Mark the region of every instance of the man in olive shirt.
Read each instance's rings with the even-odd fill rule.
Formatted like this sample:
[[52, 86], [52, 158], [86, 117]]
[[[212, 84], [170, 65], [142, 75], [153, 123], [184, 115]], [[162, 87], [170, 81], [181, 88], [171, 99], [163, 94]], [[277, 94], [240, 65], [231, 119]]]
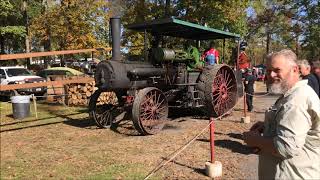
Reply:
[[248, 146], [256, 148], [259, 152], [259, 179], [320, 179], [320, 101], [313, 89], [308, 85], [306, 80], [299, 80], [299, 69], [296, 62], [297, 58], [295, 54], [290, 50], [283, 50], [273, 54], [268, 57], [267, 68], [268, 79], [270, 82], [270, 91], [276, 93], [282, 94], [280, 98], [266, 111], [264, 123], [260, 122], [253, 125], [249, 132], [244, 133], [243, 137]]

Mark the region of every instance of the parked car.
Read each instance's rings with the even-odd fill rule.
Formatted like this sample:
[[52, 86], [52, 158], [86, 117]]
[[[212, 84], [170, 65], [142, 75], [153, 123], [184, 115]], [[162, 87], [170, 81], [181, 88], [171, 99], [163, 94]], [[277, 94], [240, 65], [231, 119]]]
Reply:
[[53, 67], [51, 68], [45, 69], [38, 72], [37, 71], [37, 75], [41, 77], [46, 78], [49, 76], [59, 76], [57, 75], [66, 76], [72, 76], [83, 75], [85, 74], [77, 70], [71, 68], [65, 67]]
[[[33, 75], [32, 74], [29, 70], [23, 67], [15, 66], [9, 66], [7, 67], [0, 67], [0, 83], [1, 85], [18, 84], [30, 83], [41, 82], [45, 82], [45, 79], [41, 77]], [[27, 94], [25, 95], [31, 94], [42, 95], [46, 92], [47, 88], [45, 87], [34, 87], [36, 88], [21, 89], [17, 89], [18, 94]], [[2, 95], [7, 95], [11, 93], [7, 91], [5, 92], [1, 92]]]

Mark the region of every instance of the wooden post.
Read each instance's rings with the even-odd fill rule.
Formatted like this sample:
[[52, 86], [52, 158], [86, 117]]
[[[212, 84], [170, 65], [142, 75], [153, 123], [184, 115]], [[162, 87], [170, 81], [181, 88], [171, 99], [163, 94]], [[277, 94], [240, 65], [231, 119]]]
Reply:
[[244, 97], [243, 98], [244, 115], [245, 116], [241, 117], [241, 122], [244, 123], [250, 123], [250, 118], [251, 117], [247, 116], [246, 101], [246, 93], [244, 89], [243, 92], [244, 96], [243, 94]]
[[244, 117], [247, 117], [246, 106], [246, 93], [243, 89], [244, 93], [242, 94], [244, 94], [243, 101], [243, 106], [244, 108], [243, 107], [244, 111], [243, 109], [244, 113]]
[[223, 55], [220, 61], [220, 64], [224, 64], [225, 62], [225, 37], [223, 40]]
[[32, 94], [32, 97], [35, 111], [36, 119], [38, 119], [37, 110], [36, 97], [35, 98], [34, 94]]
[[240, 38], [238, 41], [237, 51], [237, 55], [236, 59], [237, 57], [236, 62], [236, 70], [240, 70], [239, 66], [239, 62], [240, 48]]

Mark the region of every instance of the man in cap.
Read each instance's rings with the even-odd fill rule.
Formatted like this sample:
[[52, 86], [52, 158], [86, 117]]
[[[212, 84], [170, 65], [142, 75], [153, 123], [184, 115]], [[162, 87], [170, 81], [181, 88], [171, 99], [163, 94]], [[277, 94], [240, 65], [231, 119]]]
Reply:
[[246, 102], [248, 111], [251, 112], [253, 109], [253, 100], [254, 88], [254, 84], [256, 80], [256, 76], [253, 75], [253, 70], [248, 68], [246, 74], [244, 76], [244, 84], [246, 96]]

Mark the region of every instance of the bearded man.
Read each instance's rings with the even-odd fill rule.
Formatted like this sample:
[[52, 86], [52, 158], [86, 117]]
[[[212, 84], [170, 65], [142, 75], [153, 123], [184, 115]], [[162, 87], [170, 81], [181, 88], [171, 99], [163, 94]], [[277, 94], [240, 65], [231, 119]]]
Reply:
[[267, 74], [271, 92], [281, 94], [275, 104], [268, 109], [265, 114], [265, 121], [256, 123], [251, 127], [250, 131], [243, 134], [244, 141], [249, 146], [255, 148], [255, 151], [259, 153], [259, 179], [320, 179], [320, 101], [313, 89], [308, 84], [307, 80], [299, 80], [299, 70], [295, 53], [290, 50], [283, 50], [272, 54], [268, 57], [267, 68]]

